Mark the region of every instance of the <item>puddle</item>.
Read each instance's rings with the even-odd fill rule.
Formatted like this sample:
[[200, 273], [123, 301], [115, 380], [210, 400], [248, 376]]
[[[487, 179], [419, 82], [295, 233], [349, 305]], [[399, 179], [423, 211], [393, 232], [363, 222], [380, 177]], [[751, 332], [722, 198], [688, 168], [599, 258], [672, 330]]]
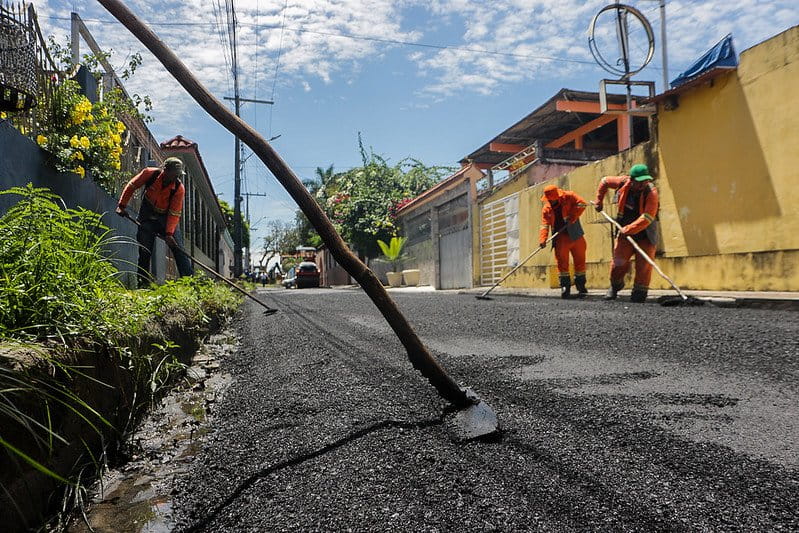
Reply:
[[86, 516], [87, 523], [81, 518], [73, 519], [66, 531], [73, 533], [116, 533], [120, 532], [143, 533], [165, 533], [173, 530], [171, 492], [173, 478], [189, 470], [192, 461], [201, 448], [203, 438], [208, 432], [209, 418], [213, 417], [215, 406], [232, 380], [232, 376], [219, 372], [220, 360], [235, 349], [237, 340], [230, 331], [211, 337], [200, 349], [193, 359], [187, 373], [188, 381], [168, 395], [154, 408], [131, 438], [131, 460], [126, 464], [107, 472], [90, 490], [91, 499]]

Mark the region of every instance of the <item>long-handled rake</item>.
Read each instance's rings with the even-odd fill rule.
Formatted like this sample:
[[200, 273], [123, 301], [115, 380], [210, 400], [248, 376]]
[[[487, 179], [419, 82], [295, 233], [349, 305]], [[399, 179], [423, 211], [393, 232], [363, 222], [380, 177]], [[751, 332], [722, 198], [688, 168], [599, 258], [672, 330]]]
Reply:
[[[272, 308], [260, 300], [256, 298], [214, 270], [196, 259], [190, 255], [184, 250], [180, 246], [176, 246], [177, 250], [184, 254], [195, 264], [206, 270], [215, 276], [220, 280], [226, 283], [233, 288], [265, 308], [264, 315], [270, 315], [278, 312], [278, 309]], [[133, 218], [126, 212], [123, 216], [133, 222], [138, 226], [141, 227], [141, 223], [137, 220]], [[157, 234], [158, 237], [165, 241], [167, 240], [162, 234]]]
[[[656, 271], [659, 275], [665, 279], [678, 294], [680, 298], [674, 297], [667, 297], [661, 298], [658, 302], [662, 305], [666, 306], [689, 305], [705, 305], [704, 301], [694, 297], [689, 297], [684, 294], [671, 278], [664, 273], [654, 261], [640, 247], [629, 235], [623, 235], [637, 252], [639, 257], [648, 262]], [[621, 232], [622, 228], [618, 221], [609, 216], [604, 210], [599, 212]], [[593, 201], [591, 204], [596, 205]]]
[[[492, 286], [482, 294], [476, 296], [477, 299], [484, 300], [491, 300], [492, 298], [488, 297], [488, 294], [495, 288], [522, 266], [530, 259], [547, 246], [537, 248], [515, 267]], [[547, 240], [545, 244], [547, 244], [553, 240], [559, 234], [564, 230], [562, 229], [557, 232], [553, 233]]]

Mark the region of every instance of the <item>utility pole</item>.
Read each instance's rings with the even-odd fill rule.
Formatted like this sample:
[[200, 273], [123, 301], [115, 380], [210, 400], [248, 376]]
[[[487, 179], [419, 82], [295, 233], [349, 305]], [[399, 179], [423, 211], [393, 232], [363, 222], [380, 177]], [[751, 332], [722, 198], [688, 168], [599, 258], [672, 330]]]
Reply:
[[250, 221], [249, 208], [249, 196], [254, 196], [266, 197], [270, 196], [264, 193], [241, 193], [243, 194], [241, 195], [246, 197], [246, 207], [245, 211], [246, 213], [245, 218], [248, 222]]
[[[248, 224], [250, 223], [249, 204], [249, 196], [258, 196], [265, 197], [270, 196], [264, 193], [242, 193], [242, 196], [246, 197], [245, 219], [247, 220]], [[253, 244], [252, 241], [252, 236], [250, 242], [250, 247], [248, 248], [248, 252], [249, 262], [252, 262], [251, 248]]]
[[[234, 229], [233, 233], [234, 247], [234, 276], [239, 277], [243, 271], [243, 230], [241, 222], [241, 144], [238, 134], [235, 138], [234, 173]], [[236, 19], [235, 10], [232, 10], [232, 71], [234, 83], [234, 98], [224, 97], [235, 102], [235, 116], [240, 118], [240, 106], [242, 101], [273, 104], [271, 101], [263, 101], [241, 98], [239, 90], [237, 55]]]
[[666, 25], [666, 6], [665, 4], [666, 0], [660, 0], [661, 35], [662, 66], [663, 68], [663, 84], [664, 82], [663, 92], [669, 90], [669, 81], [667, 56]]

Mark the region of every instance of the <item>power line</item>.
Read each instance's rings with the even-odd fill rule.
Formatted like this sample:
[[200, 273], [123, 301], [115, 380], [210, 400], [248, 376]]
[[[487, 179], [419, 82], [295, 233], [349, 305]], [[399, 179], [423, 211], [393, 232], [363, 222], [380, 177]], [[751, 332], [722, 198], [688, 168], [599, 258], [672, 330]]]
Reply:
[[[285, 24], [285, 20], [288, 0], [285, 0], [282, 12], [280, 31], [279, 44], [278, 52], [276, 58], [275, 70], [270, 100], [274, 101], [279, 70], [280, 61], [282, 52], [282, 48]], [[272, 130], [273, 108], [270, 108], [269, 113], [268, 133], [271, 138], [272, 135]]]
[[[282, 28], [286, 31], [315, 34], [350, 39], [433, 49], [460, 51], [472, 53], [529, 59], [544, 61], [556, 61], [591, 65], [595, 65], [595, 61], [559, 57], [506, 52], [458, 46], [423, 43], [382, 38], [313, 30], [298, 28], [269, 25], [258, 25], [251, 23], [240, 23], [239, 26], [253, 27], [257, 29], [275, 29]], [[210, 23], [168, 23], [148, 22], [152, 26], [200, 26], [207, 25]], [[115, 20], [91, 19], [84, 19], [84, 22], [92, 22], [116, 24]], [[67, 19], [63, 17], [47, 17], [54, 19]]]

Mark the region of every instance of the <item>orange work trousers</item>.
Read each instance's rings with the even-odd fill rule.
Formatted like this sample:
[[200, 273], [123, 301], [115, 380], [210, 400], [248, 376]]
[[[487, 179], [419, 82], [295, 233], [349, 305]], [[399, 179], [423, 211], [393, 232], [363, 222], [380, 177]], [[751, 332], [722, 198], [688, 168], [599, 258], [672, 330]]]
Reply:
[[569, 253], [572, 257], [574, 262], [574, 267], [575, 275], [585, 274], [586, 270], [586, 253], [587, 245], [584, 236], [579, 237], [577, 240], [573, 240], [565, 233], [556, 237], [554, 243], [554, 247], [558, 270], [560, 274], [569, 274]]
[[[630, 262], [633, 255], [638, 253], [624, 235], [620, 235], [616, 241], [613, 253], [613, 261], [611, 267], [610, 275], [611, 283], [616, 284], [623, 285], [624, 278], [630, 268]], [[636, 256], [635, 267], [634, 288], [641, 289], [648, 289], [652, 271], [652, 266], [649, 262], [642, 258]], [[651, 243], [648, 239], [644, 238], [635, 242], [650, 258], [654, 259], [656, 249], [656, 245]]]

